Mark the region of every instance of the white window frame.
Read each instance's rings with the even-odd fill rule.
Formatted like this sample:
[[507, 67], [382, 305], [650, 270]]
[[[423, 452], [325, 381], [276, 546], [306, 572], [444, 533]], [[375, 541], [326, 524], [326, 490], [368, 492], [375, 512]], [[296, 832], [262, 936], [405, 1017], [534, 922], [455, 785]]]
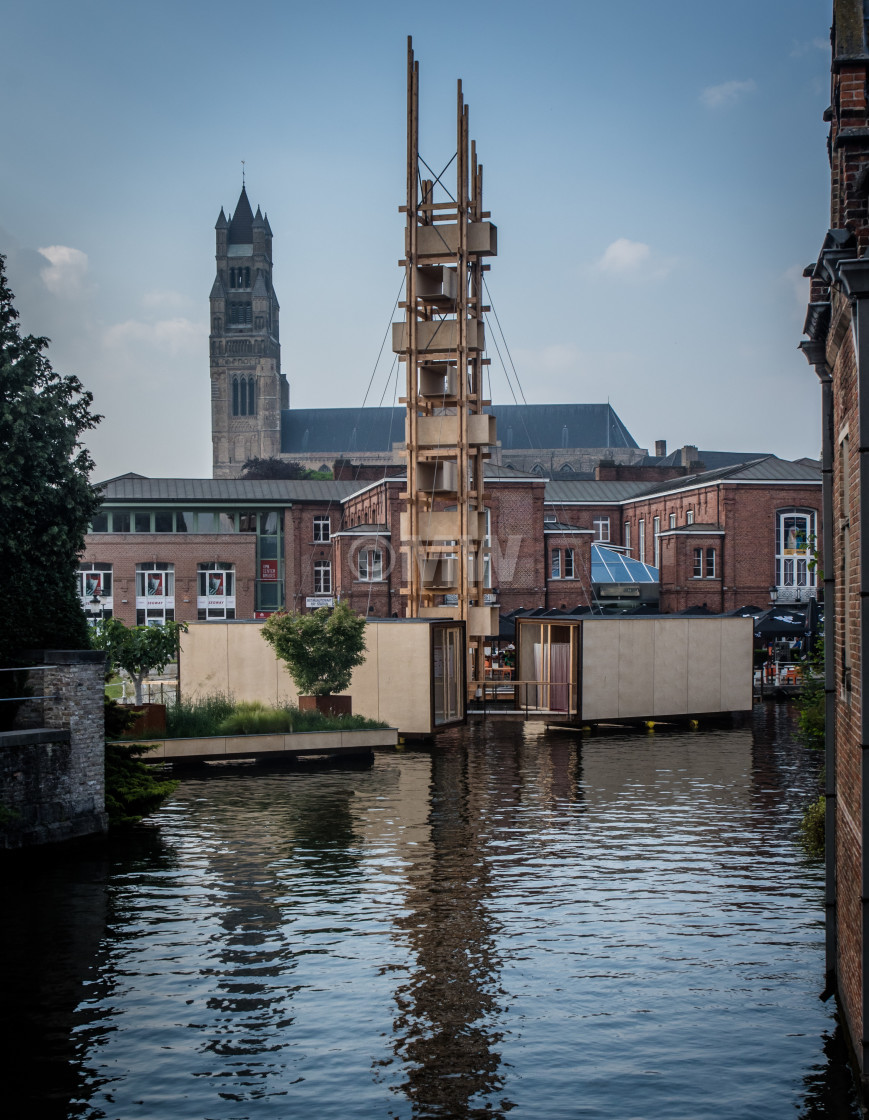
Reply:
[[562, 579], [569, 580], [575, 579], [575, 561], [574, 550], [571, 548], [565, 548], [563, 558], [563, 570]]
[[672, 529], [676, 528], [677, 524], [677, 517], [676, 513], [669, 513], [669, 527]]
[[365, 582], [383, 582], [383, 550], [373, 548], [360, 550], [358, 554], [358, 580]]
[[645, 519], [638, 519], [638, 558], [641, 563], [645, 563]]
[[550, 580], [561, 580], [561, 548], [553, 548], [550, 553]]
[[609, 516], [599, 515], [593, 519], [593, 526], [595, 533], [594, 541], [607, 544], [610, 540], [610, 520]]
[[313, 570], [314, 595], [332, 595], [332, 566], [331, 561], [314, 561]]
[[686, 525], [694, 525], [694, 509], [692, 508], [686, 511]]
[[653, 552], [654, 562], [653, 567], [660, 568], [660, 542], [661, 520], [659, 516], [653, 517]]
[[704, 551], [702, 547], [695, 547], [693, 550], [693, 579], [702, 579], [704, 570]]
[[704, 578], [709, 579], [713, 579], [717, 578], [717, 550], [713, 547], [708, 547], [705, 549], [704, 568]]
[[329, 516], [322, 516], [318, 515], [313, 517], [313, 526], [312, 530], [314, 543], [329, 543], [331, 539], [331, 520]]
[[624, 546], [626, 550], [630, 551], [631, 545], [631, 521], [624, 521]]

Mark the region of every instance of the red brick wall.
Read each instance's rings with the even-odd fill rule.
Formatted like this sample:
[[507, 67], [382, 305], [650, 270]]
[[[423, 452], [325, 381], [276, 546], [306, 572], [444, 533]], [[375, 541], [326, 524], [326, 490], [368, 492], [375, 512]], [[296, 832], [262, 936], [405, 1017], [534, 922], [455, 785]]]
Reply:
[[155, 561], [173, 563], [175, 573], [175, 620], [180, 621], [195, 621], [197, 617], [197, 563], [219, 560], [234, 565], [236, 574], [236, 618], [252, 618], [254, 609], [254, 584], [256, 549], [256, 535], [251, 533], [213, 534], [173, 534], [98, 533], [86, 535], [82, 560], [110, 562], [113, 566], [113, 614], [128, 625], [136, 625], [136, 599], [135, 576], [137, 563]]

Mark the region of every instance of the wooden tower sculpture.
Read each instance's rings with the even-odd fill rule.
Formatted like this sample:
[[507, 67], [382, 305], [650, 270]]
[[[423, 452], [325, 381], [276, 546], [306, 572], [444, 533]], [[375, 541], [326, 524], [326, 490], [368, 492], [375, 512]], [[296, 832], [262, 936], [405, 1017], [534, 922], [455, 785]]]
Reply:
[[488, 557], [483, 464], [496, 440], [494, 416], [484, 412], [483, 373], [485, 359], [483, 276], [489, 267], [482, 260], [497, 253], [497, 232], [482, 204], [483, 171], [469, 136], [468, 110], [458, 81], [456, 162], [455, 198], [442, 180], [446, 169], [436, 178], [422, 178], [419, 154], [419, 67], [408, 39], [407, 170], [405, 258], [399, 263], [406, 269], [405, 321], [393, 324], [393, 349], [406, 364], [406, 436], [407, 486], [401, 530], [408, 616], [464, 619], [470, 644], [478, 645], [483, 637], [498, 633], [498, 608], [486, 605]]

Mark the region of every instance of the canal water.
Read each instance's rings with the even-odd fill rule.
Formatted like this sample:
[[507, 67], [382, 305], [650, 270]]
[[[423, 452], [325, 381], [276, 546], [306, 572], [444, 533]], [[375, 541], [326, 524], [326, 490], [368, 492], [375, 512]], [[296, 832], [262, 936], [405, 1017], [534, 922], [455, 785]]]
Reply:
[[7, 1115], [164, 1120], [480, 1117], [771, 1120], [858, 1116], [832, 1003], [818, 999], [824, 985], [821, 866], [803, 856], [797, 840], [800, 811], [816, 793], [818, 759], [794, 743], [792, 709], [766, 703], [746, 728], [583, 736], [530, 723], [480, 722], [444, 737], [430, 750], [383, 751], [370, 767], [298, 770], [239, 768], [186, 777], [169, 804], [125, 842], [6, 861], [2, 941], [5, 982], [4, 1098]]

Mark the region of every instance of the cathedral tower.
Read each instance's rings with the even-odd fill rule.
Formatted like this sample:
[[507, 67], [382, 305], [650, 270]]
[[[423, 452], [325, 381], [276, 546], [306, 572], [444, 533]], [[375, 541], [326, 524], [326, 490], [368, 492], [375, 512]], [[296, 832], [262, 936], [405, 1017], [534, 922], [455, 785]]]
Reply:
[[250, 458], [279, 456], [281, 448], [281, 410], [289, 406], [289, 386], [280, 371], [279, 306], [272, 284], [272, 230], [258, 207], [254, 216], [244, 185], [234, 212], [228, 221], [222, 207], [216, 223], [216, 275], [210, 296], [211, 333], [210, 339], [213, 463], [213, 478], [237, 478], [245, 461]]

